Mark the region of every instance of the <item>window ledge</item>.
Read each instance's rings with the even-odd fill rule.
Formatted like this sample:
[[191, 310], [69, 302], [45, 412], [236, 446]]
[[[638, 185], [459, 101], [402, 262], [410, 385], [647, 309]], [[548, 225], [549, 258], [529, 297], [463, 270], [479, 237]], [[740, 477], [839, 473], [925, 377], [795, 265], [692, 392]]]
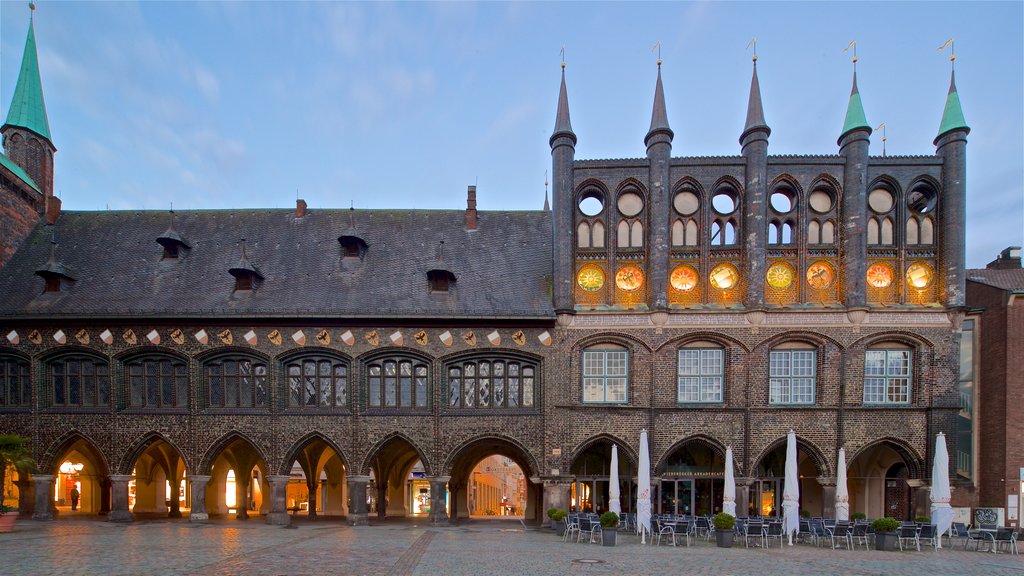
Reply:
[[280, 414], [284, 416], [298, 416], [321, 415], [352, 415], [351, 410], [346, 407], [333, 407], [329, 408], [319, 407], [308, 407], [304, 408], [290, 407], [281, 411]]
[[676, 402], [674, 407], [683, 408], [697, 408], [720, 407], [725, 407], [726, 403], [723, 401], [708, 401], [704, 402], [692, 401], [688, 401], [684, 402]]
[[200, 415], [266, 415], [270, 413], [269, 407], [261, 407], [257, 408], [249, 407], [231, 408], [217, 407], [215, 408], [207, 408], [200, 410]]
[[160, 408], [128, 407], [119, 411], [119, 414], [132, 415], [186, 415], [190, 412], [188, 407]]

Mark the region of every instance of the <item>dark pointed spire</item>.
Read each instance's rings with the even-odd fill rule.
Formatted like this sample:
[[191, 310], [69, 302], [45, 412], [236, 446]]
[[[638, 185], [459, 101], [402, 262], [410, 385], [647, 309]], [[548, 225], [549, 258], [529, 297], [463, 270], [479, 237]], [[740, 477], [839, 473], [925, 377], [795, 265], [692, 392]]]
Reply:
[[750, 88], [745, 126], [740, 138], [741, 145], [745, 139], [752, 131], [763, 131], [766, 137], [770, 135], [771, 129], [765, 122], [756, 65], [756, 55], [753, 65], [753, 73]]
[[955, 83], [955, 71], [951, 71], [950, 85], [945, 106], [936, 141], [948, 132], [955, 130], [963, 130], [969, 133], [970, 129], [967, 125], [963, 114], [960, 101]]
[[671, 142], [674, 134], [669, 125], [661, 75], [661, 61], [659, 59], [655, 94], [650, 127], [645, 139], [645, 144], [655, 135], [661, 133], [666, 134]]
[[545, 196], [544, 200], [543, 211], [547, 212], [550, 211], [550, 206], [548, 198], [548, 185], [549, 183], [547, 177], [547, 173], [545, 173], [545, 183], [544, 181], [545, 189]]
[[165, 247], [166, 248], [171, 248], [175, 246], [186, 248], [191, 248], [190, 244], [176, 231], [174, 224], [174, 212], [172, 208], [170, 212], [170, 220], [168, 229], [164, 233], [157, 237], [156, 242]]
[[549, 143], [553, 145], [557, 138], [563, 136], [569, 137], [574, 145], [578, 141], [572, 129], [570, 119], [565, 76], [565, 65], [563, 61], [562, 65], [561, 82], [555, 126]]
[[247, 256], [246, 247], [246, 239], [242, 237], [241, 242], [241, 255], [237, 264], [233, 267], [229, 269], [229, 273], [237, 278], [241, 276], [248, 276], [252, 278], [262, 280], [264, 277], [260, 271], [255, 265], [251, 263]]
[[[6, 120], [4, 125], [16, 126], [30, 130], [43, 137], [48, 141], [52, 141], [45, 107], [39, 70], [34, 30], [34, 20], [30, 17], [30, 24], [25, 44], [20, 72]], [[30, 5], [34, 12], [35, 5]]]
[[848, 133], [855, 130], [865, 130], [870, 134], [872, 130], [866, 119], [857, 84], [857, 80], [856, 69], [854, 69], [853, 78], [853, 83], [847, 111], [840, 139]]

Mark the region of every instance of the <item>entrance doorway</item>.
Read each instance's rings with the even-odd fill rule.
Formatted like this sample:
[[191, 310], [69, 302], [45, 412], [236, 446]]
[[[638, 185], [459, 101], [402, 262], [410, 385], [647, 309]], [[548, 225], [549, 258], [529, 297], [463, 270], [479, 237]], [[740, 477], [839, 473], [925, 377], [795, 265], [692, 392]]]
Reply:
[[[577, 456], [572, 465], [571, 471], [575, 478], [570, 489], [570, 506], [572, 511], [596, 513], [600, 514], [610, 509], [610, 492], [612, 442], [608, 440], [599, 440], [592, 443]], [[628, 453], [620, 447], [618, 454], [619, 501], [620, 510], [624, 513], [635, 511], [637, 498], [636, 469]]]
[[695, 439], [685, 442], [669, 453], [660, 472], [662, 479], [659, 489], [658, 509], [659, 513], [711, 515], [720, 512], [722, 508], [724, 485], [724, 456], [706, 440]]

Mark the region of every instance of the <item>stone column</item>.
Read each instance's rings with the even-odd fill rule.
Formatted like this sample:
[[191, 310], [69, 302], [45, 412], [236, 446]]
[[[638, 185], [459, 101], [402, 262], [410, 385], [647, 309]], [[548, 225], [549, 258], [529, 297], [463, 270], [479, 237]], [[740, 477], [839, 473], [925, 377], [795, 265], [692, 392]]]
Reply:
[[52, 520], [54, 515], [53, 506], [53, 476], [42, 474], [32, 475], [32, 481], [34, 485], [34, 498], [35, 502], [32, 519], [43, 521]]
[[430, 521], [432, 525], [439, 526], [447, 526], [449, 523], [448, 513], [446, 509], [447, 495], [447, 484], [451, 478], [450, 476], [435, 476], [428, 478], [430, 486]]
[[246, 474], [236, 475], [236, 519], [247, 520], [249, 517], [248, 511], [249, 507], [249, 490], [252, 482], [251, 469]]
[[18, 487], [19, 495], [19, 518], [31, 518], [34, 508], [34, 501], [33, 482], [27, 478], [24, 473], [19, 472], [19, 479], [13, 483]]
[[749, 513], [750, 499], [750, 490], [755, 480], [754, 478], [746, 477], [735, 478], [736, 486], [736, 495], [737, 515], [746, 517]]
[[310, 518], [316, 518], [317, 514], [316, 510], [317, 506], [319, 483], [316, 478], [306, 478], [308, 497], [308, 501], [307, 516]]
[[[547, 478], [544, 482], [544, 503], [543, 508], [545, 512], [550, 508], [555, 508], [565, 511], [569, 511], [570, 499], [570, 485], [567, 479], [559, 478]], [[551, 521], [545, 513], [543, 524], [545, 526], [551, 526]]]
[[178, 518], [182, 517], [180, 506], [179, 494], [181, 483], [181, 478], [178, 473], [177, 465], [176, 464], [172, 466], [168, 479], [172, 487], [170, 501], [170, 507], [168, 513], [168, 518]]
[[112, 486], [109, 478], [102, 476], [98, 480], [100, 487], [100, 492], [101, 498], [99, 515], [107, 515], [111, 510], [111, 488]]
[[131, 475], [110, 475], [109, 477], [111, 484], [111, 510], [108, 516], [108, 521], [115, 522], [128, 522], [132, 521], [133, 517], [128, 505], [128, 484], [131, 479]]
[[836, 477], [818, 477], [817, 480], [822, 487], [822, 516], [829, 518], [835, 518]]
[[189, 522], [204, 523], [208, 521], [208, 516], [205, 499], [206, 495], [206, 488], [211, 476], [207, 475], [190, 475], [188, 478], [191, 495], [191, 510], [189, 518]]
[[364, 526], [368, 525], [368, 517], [366, 497], [367, 486], [371, 477], [363, 475], [349, 475], [347, 479], [349, 498], [348, 525], [353, 526]]
[[290, 477], [287, 475], [268, 475], [265, 479], [269, 482], [270, 488], [269, 514], [267, 515], [266, 522], [272, 525], [287, 526], [290, 522], [290, 517], [287, 510], [286, 498], [287, 486]]

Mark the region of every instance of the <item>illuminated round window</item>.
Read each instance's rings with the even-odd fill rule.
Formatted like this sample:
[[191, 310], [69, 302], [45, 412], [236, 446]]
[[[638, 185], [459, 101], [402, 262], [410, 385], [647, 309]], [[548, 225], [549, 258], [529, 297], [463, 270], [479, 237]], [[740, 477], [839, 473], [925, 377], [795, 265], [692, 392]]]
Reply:
[[825, 289], [832, 285], [835, 277], [835, 273], [833, 268], [828, 262], [815, 262], [808, 268], [806, 276], [808, 285], [816, 289]]
[[739, 280], [739, 273], [735, 266], [731, 264], [719, 264], [713, 268], [710, 274], [710, 281], [713, 287], [724, 290], [735, 287]]
[[932, 268], [927, 264], [918, 262], [913, 264], [908, 267], [906, 275], [906, 281], [910, 287], [918, 289], [924, 289], [931, 285], [934, 279], [934, 274]]
[[891, 285], [893, 280], [893, 270], [888, 264], [882, 263], [875, 263], [870, 266], [867, 271], [867, 281], [869, 285], [875, 288], [885, 288]]
[[770, 266], [766, 274], [766, 279], [769, 285], [777, 289], [783, 289], [790, 286], [795, 275], [795, 271], [793, 267], [787, 263], [782, 262], [778, 262]]
[[635, 265], [627, 265], [620, 268], [616, 274], [616, 286], [625, 291], [635, 291], [642, 287], [644, 282], [644, 275], [641, 269]]
[[692, 267], [688, 265], [680, 265], [674, 268], [670, 276], [670, 283], [673, 288], [679, 291], [684, 292], [692, 290], [697, 284], [699, 278], [696, 270]]
[[603, 271], [600, 267], [591, 264], [581, 268], [577, 276], [578, 285], [583, 289], [587, 291], [596, 291], [603, 287], [605, 280], [605, 275]]

